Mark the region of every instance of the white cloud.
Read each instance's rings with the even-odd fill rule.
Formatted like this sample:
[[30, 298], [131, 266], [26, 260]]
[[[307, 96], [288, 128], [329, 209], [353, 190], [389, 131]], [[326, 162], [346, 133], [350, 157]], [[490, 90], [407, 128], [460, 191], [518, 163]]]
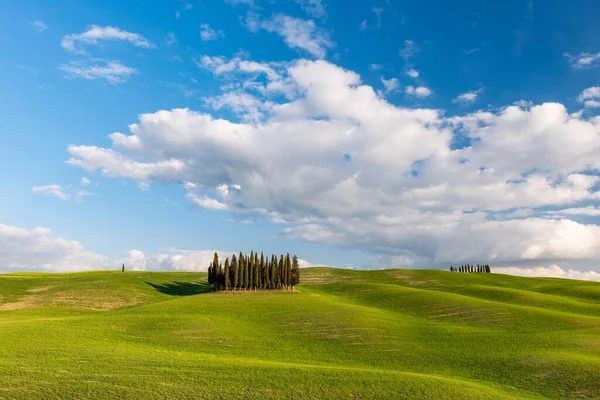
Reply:
[[411, 85], [412, 86], [407, 86], [405, 90], [407, 94], [422, 98], [430, 96], [432, 92], [429, 88], [421, 86], [417, 87], [415, 87]]
[[370, 64], [369, 68], [371, 69], [369, 70], [379, 70], [383, 69], [384, 66], [381, 64]]
[[[600, 260], [600, 226], [572, 221], [568, 210], [564, 216], [544, 214], [544, 209], [569, 210], [600, 199], [599, 176], [589, 172], [600, 168], [600, 119], [570, 113], [559, 103], [525, 104], [445, 118], [442, 111], [424, 108], [411, 109], [390, 104], [369, 86], [362, 83], [359, 75], [324, 61], [300, 60], [282, 65], [260, 64], [242, 67], [241, 60], [208, 57], [198, 62], [219, 77], [239, 78], [236, 88], [246, 83], [248, 73], [241, 71], [245, 67], [267, 77], [255, 90], [257, 96], [271, 82], [284, 82], [292, 88], [287, 99], [267, 98], [274, 104], [260, 121], [237, 122], [186, 109], [163, 110], [141, 115], [128, 134], [111, 133], [112, 149], [86, 145], [69, 147], [70, 163], [90, 171], [101, 170], [105, 176], [131, 179], [140, 184], [193, 182], [196, 186], [187, 188], [189, 201], [202, 207], [286, 222], [285, 236], [368, 251], [402, 262], [404, 266], [430, 266], [438, 263], [480, 261], [495, 265], [516, 265], [520, 262], [577, 262], [581, 260]], [[458, 135], [471, 145], [454, 149], [453, 144]]]
[[334, 44], [326, 31], [318, 27], [313, 20], [307, 20], [296, 18], [281, 14], [277, 14], [272, 19], [260, 21], [256, 15], [250, 14], [246, 20], [248, 28], [252, 31], [260, 29], [276, 33], [283, 38], [288, 47], [295, 49], [301, 49], [318, 58], [324, 58], [328, 48], [332, 48]]
[[600, 98], [600, 87], [590, 87], [586, 89], [579, 95], [578, 100], [580, 102], [591, 99]]
[[362, 31], [363, 31], [367, 30], [368, 26], [368, 24], [367, 20], [363, 20], [359, 26], [359, 30]]
[[224, 32], [220, 30], [215, 30], [210, 27], [209, 24], [204, 23], [200, 25], [200, 32], [201, 40], [204, 41], [212, 41], [216, 40], [225, 36]]
[[220, 211], [229, 210], [227, 205], [207, 196], [199, 196], [189, 192], [186, 196], [191, 202], [202, 208], [210, 210]]
[[578, 97], [578, 101], [584, 104], [584, 108], [596, 108], [600, 107], [600, 87], [589, 87], [582, 92]]
[[42, 271], [63, 272], [78, 271], [97, 268], [106, 268], [109, 264], [109, 258], [85, 250], [82, 245], [75, 241], [67, 239], [54, 237], [51, 230], [46, 228], [23, 229], [0, 223], [0, 271], [4, 272], [25, 271]]
[[56, 184], [51, 184], [53, 185], [38, 186], [32, 187], [32, 192], [38, 194], [51, 195], [56, 197], [64, 201], [74, 200], [75, 201], [80, 201], [84, 197], [91, 194], [84, 190], [79, 190], [72, 193], [68, 193], [64, 191], [60, 185]]
[[588, 100], [584, 102], [584, 107], [587, 108], [599, 108], [600, 106], [600, 101], [596, 100]]
[[173, 32], [169, 32], [165, 37], [165, 43], [169, 46], [170, 46], [176, 43], [177, 41], [175, 34]]
[[596, 281], [600, 281], [600, 274], [594, 271], [581, 271], [570, 269], [566, 270], [555, 264], [547, 267], [521, 268], [517, 267], [502, 267], [494, 268], [492, 272], [496, 273], [520, 276], [533, 277], [546, 277], [570, 279]]
[[600, 53], [589, 53], [585, 52], [575, 56], [568, 53], [563, 54], [568, 60], [569, 63], [573, 69], [586, 69], [594, 67], [600, 64]]
[[82, 177], [80, 181], [81, 185], [86, 186], [87, 186], [91, 183], [90, 179], [86, 177]]
[[419, 72], [417, 70], [413, 69], [409, 69], [406, 73], [409, 77], [414, 78], [418, 78], [419, 76]]
[[52, 195], [60, 199], [66, 201], [71, 199], [71, 195], [63, 192], [61, 186], [57, 184], [51, 184], [53, 185], [35, 186], [32, 189], [32, 191], [37, 194]]
[[149, 49], [151, 48], [155, 48], [155, 45], [140, 34], [130, 32], [114, 27], [109, 26], [103, 27], [95, 25], [91, 25], [88, 30], [79, 34], [71, 34], [64, 36], [61, 42], [61, 47], [68, 52], [79, 53], [85, 53], [77, 48], [79, 44], [91, 44], [95, 45], [103, 41], [125, 41], [135, 46]]
[[379, 7], [375, 7], [371, 10], [375, 13], [376, 17], [376, 25], [377, 29], [380, 29], [382, 26], [382, 20], [383, 8]]
[[392, 92], [398, 90], [399, 86], [400, 86], [399, 82], [397, 78], [392, 78], [387, 80], [381, 76], [381, 80], [386, 90], [387, 93]]
[[406, 40], [405, 39], [403, 48], [399, 50], [399, 55], [406, 60], [412, 58], [418, 54], [421, 50], [417, 43], [412, 40]]
[[323, 5], [321, 0], [295, 0], [308, 15], [315, 18], [322, 18], [327, 16], [327, 11]]
[[[129, 251], [126, 257], [113, 259], [106, 256], [88, 251], [77, 241], [54, 236], [49, 228], [41, 228], [25, 229], [11, 226], [0, 223], [0, 273], [27, 271], [56, 272], [71, 272], [104, 269], [119, 269], [124, 263], [126, 270], [171, 271], [186, 272], [206, 272], [216, 250], [186, 250], [174, 249], [152, 255], [146, 255], [143, 251], [135, 249]], [[226, 251], [216, 251], [223, 263], [226, 257], [231, 257], [234, 252]], [[305, 260], [300, 260], [301, 267], [312, 265]]]
[[472, 103], [477, 100], [479, 94], [482, 90], [483, 89], [478, 89], [478, 90], [467, 92], [459, 95], [455, 98], [452, 101], [456, 103]]
[[600, 207], [588, 206], [586, 207], [569, 208], [556, 211], [550, 211], [546, 214], [553, 215], [558, 215], [562, 216], [575, 215], [592, 216], [596, 217], [600, 216]]
[[93, 62], [87, 61], [73, 61], [68, 64], [60, 66], [59, 69], [68, 74], [67, 77], [72, 78], [81, 78], [91, 80], [104, 80], [112, 84], [123, 83], [132, 75], [138, 72], [136, 69], [124, 65], [117, 61], [97, 60]]
[[31, 24], [37, 28], [38, 32], [42, 32], [46, 30], [47, 28], [47, 26], [40, 20], [36, 20], [31, 22]]

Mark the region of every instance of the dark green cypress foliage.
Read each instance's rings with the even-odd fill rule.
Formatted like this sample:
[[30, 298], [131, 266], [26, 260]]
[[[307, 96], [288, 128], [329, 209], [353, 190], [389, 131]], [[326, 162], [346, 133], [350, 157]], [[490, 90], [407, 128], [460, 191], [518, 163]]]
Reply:
[[263, 284], [265, 289], [270, 289], [270, 270], [268, 257], [266, 260], [265, 258], [264, 271], [264, 280]]
[[260, 272], [259, 259], [258, 254], [259, 253], [255, 252], [254, 257], [254, 287], [257, 291], [260, 287], [260, 276], [261, 276]]
[[280, 288], [280, 289], [284, 287], [284, 274], [285, 268], [284, 261], [284, 257], [285, 256], [281, 255], [280, 256], [278, 267], [279, 271], [278, 272], [278, 288]]
[[230, 279], [230, 267], [229, 258], [226, 258], [224, 266], [224, 286], [225, 290], [231, 289], [230, 288], [231, 284]]
[[232, 261], [233, 279], [233, 288], [236, 289], [239, 287], [239, 270], [238, 263], [235, 253], [232, 257]]
[[243, 286], [243, 256], [241, 256], [238, 260], [238, 287], [240, 290]]
[[246, 275], [246, 258], [247, 257], [243, 256], [240, 263], [240, 287], [241, 289], [245, 289]]
[[299, 262], [298, 258], [295, 254], [292, 258], [292, 267], [291, 265], [292, 271], [292, 286], [294, 286], [300, 283], [300, 277]]
[[213, 267], [213, 263], [211, 262], [208, 269], [208, 278], [209, 288], [213, 286], [212, 285], [213, 281], [212, 282], [213, 277], [212, 273]]
[[249, 287], [250, 282], [249, 281], [249, 270], [250, 266], [249, 263], [249, 259], [246, 255], [244, 263], [244, 288], [247, 290]]
[[292, 287], [292, 261], [290, 258], [290, 253], [287, 253], [285, 257], [285, 285], [288, 289]]
[[259, 261], [260, 271], [260, 287], [261, 289], [265, 289], [265, 265], [264, 254], [265, 253], [261, 252], [260, 263]]
[[255, 267], [254, 260], [254, 255], [252, 251], [250, 256], [248, 272], [249, 276], [249, 286], [248, 284], [249, 289], [254, 289], [254, 271]]
[[271, 258], [270, 269], [270, 288], [272, 289], [276, 289], [276, 283], [277, 279], [276, 278], [276, 274], [277, 260], [275, 255], [273, 254]]
[[122, 267], [122, 272], [126, 271], [125, 270], [125, 266], [123, 262]]

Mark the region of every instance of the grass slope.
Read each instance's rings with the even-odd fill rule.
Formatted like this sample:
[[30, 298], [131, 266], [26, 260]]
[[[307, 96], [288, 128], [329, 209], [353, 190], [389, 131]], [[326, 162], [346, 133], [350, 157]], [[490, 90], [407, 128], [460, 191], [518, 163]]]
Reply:
[[438, 271], [387, 270], [377, 271], [354, 271], [323, 268], [303, 269], [303, 283], [297, 292], [206, 293], [206, 273], [95, 272], [70, 274], [0, 274], [0, 399], [38, 399], [113, 398], [142, 399], [243, 398], [250, 399], [359, 399], [384, 398], [477, 399], [543, 398], [600, 399], [600, 283], [552, 279], [523, 278], [491, 274], [461, 274]]

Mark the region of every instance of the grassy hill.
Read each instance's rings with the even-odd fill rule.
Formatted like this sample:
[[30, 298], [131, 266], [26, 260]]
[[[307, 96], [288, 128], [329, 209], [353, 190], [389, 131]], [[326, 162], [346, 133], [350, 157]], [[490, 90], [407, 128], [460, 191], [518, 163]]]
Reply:
[[94, 272], [70, 274], [0, 274], [0, 399], [30, 399], [122, 398], [131, 399], [228, 399], [363, 399], [382, 398], [478, 399], [541, 398], [600, 399], [600, 284], [593, 282], [410, 270], [354, 271], [323, 268], [303, 269], [302, 283], [295, 292], [206, 293], [206, 273]]

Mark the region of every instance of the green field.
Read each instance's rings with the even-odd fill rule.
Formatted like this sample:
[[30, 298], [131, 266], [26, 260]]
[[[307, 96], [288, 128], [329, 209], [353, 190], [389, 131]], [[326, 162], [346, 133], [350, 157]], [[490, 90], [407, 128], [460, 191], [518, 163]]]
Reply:
[[524, 278], [492, 274], [461, 274], [442, 271], [404, 270], [356, 271], [321, 268], [302, 269], [302, 284], [293, 292], [206, 293], [206, 273], [98, 272], [66, 274], [41, 274], [25, 273], [0, 275], [0, 399], [115, 399], [371, 399], [428, 398], [433, 399], [600, 398], [600, 283], [543, 278]]

